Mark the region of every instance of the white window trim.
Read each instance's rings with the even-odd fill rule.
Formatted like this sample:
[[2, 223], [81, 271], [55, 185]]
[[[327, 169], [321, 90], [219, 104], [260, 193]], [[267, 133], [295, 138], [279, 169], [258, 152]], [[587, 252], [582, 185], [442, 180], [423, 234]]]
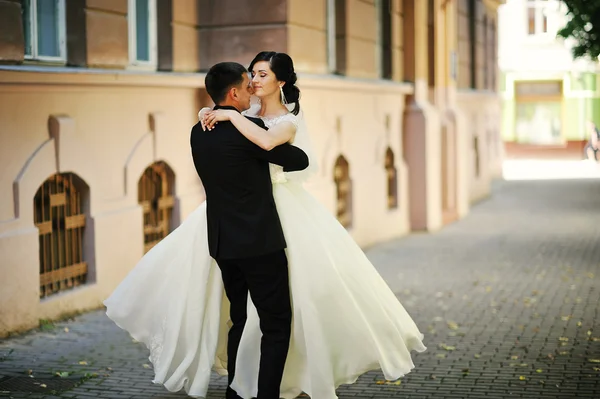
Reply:
[[128, 38], [129, 60], [129, 69], [148, 70], [156, 70], [157, 66], [157, 27], [156, 4], [156, 0], [148, 0], [149, 6], [149, 42], [150, 48], [149, 55], [150, 61], [140, 61], [136, 59], [137, 55], [136, 18], [136, 0], [128, 0]]
[[58, 0], [57, 4], [58, 12], [58, 20], [57, 27], [58, 25], [59, 45], [58, 45], [60, 56], [44, 56], [38, 55], [38, 35], [37, 12], [37, 4], [38, 0], [30, 0], [30, 17], [28, 22], [30, 26], [31, 40], [31, 50], [32, 54], [25, 54], [24, 57], [27, 60], [61, 62], [66, 62], [66, 28], [65, 5], [65, 0]]
[[[544, 36], [549, 36], [548, 30], [545, 33], [543, 30], [543, 21], [544, 13], [548, 8], [548, 1], [528, 0], [526, 4], [527, 8], [526, 17], [527, 15], [527, 34], [529, 37]], [[528, 30], [529, 16], [529, 9], [534, 9], [535, 14], [534, 23], [535, 32], [530, 34]], [[546, 15], [547, 20], [546, 24], [548, 28], [548, 16]]]
[[[526, 30], [524, 38], [524, 45], [531, 46], [552, 45], [556, 43], [556, 35], [557, 31], [554, 25], [553, 18], [554, 12], [559, 5], [556, 1], [548, 0], [549, 1], [531, 0], [527, 0], [526, 5], [525, 21]], [[535, 8], [535, 33], [528, 33], [528, 13], [529, 8]], [[547, 32], [543, 32], [543, 13], [546, 12], [547, 22]]]
[[327, 67], [329, 73], [335, 73], [337, 70], [337, 59], [336, 52], [337, 54], [336, 41], [336, 19], [335, 0], [327, 0], [326, 7], [327, 7], [326, 12], [327, 38], [327, 44], [326, 48], [327, 54]]

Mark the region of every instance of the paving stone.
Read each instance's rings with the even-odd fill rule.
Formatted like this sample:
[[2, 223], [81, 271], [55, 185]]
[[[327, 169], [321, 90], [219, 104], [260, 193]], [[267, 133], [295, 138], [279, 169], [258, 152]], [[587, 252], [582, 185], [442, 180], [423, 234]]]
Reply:
[[[432, 234], [416, 234], [369, 248], [367, 254], [425, 334], [426, 352], [414, 355], [415, 369], [402, 379], [399, 386], [377, 384], [384, 376], [377, 371], [364, 374], [354, 385], [339, 387], [339, 399], [428, 398], [450, 399], [469, 398], [600, 398], [600, 266], [600, 181], [590, 180], [496, 182], [492, 197], [474, 207], [468, 217]], [[68, 370], [84, 378], [85, 373], [97, 373], [95, 378], [85, 378], [80, 386], [59, 394], [0, 393], [0, 397], [35, 399], [70, 398], [158, 399], [185, 398], [184, 393], [171, 393], [151, 383], [152, 375], [145, 346], [137, 343], [105, 317], [103, 311], [94, 311], [57, 325], [52, 331], [33, 331], [24, 335], [0, 341], [0, 377], [22, 376], [30, 369], [34, 376]], [[207, 399], [224, 398], [225, 378], [214, 375]]]

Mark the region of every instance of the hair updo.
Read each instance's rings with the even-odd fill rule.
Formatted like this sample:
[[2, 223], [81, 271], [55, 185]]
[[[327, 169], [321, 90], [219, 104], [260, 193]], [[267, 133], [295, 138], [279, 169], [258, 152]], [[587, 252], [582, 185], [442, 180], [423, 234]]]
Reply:
[[251, 72], [256, 62], [267, 61], [277, 80], [285, 82], [283, 88], [283, 92], [287, 102], [296, 104], [291, 112], [295, 115], [299, 115], [300, 107], [299, 101], [300, 97], [300, 90], [295, 84], [297, 80], [297, 76], [294, 70], [293, 62], [291, 58], [288, 54], [271, 51], [263, 51], [256, 55], [250, 64], [249, 69]]

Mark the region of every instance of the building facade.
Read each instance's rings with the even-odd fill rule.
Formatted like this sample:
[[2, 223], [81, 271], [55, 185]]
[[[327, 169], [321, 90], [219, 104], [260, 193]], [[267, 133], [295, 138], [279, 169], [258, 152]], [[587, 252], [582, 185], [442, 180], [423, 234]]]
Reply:
[[217, 62], [230, 59], [247, 65], [259, 50], [288, 52], [294, 59], [302, 92], [301, 104], [319, 160], [320, 171], [307, 187], [335, 216], [364, 247], [414, 230], [433, 231], [467, 214], [471, 203], [489, 194], [491, 179], [499, 174], [502, 155], [499, 131], [500, 105], [496, 90], [496, 0], [43, 0], [0, 0], [0, 158], [2, 163], [0, 185], [0, 279], [5, 282], [0, 293], [0, 335], [37, 326], [40, 319], [52, 319], [99, 306], [145, 252], [176, 227], [204, 198], [202, 186], [195, 172], [189, 151], [189, 134], [200, 107], [212, 105], [204, 88], [204, 71]]
[[557, 32], [567, 23], [566, 6], [557, 0], [508, 0], [499, 10], [500, 30], [499, 64], [502, 76], [500, 90], [503, 101], [502, 134], [508, 157], [574, 157], [579, 159], [583, 157], [583, 147], [589, 138], [588, 120], [600, 125], [600, 70], [598, 64], [584, 59], [573, 60], [570, 40], [557, 39]]

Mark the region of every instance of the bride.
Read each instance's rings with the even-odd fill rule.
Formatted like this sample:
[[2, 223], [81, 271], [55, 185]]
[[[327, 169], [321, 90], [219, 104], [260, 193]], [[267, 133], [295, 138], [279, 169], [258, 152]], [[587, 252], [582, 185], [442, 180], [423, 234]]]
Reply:
[[[286, 240], [293, 316], [292, 334], [281, 387], [281, 397], [291, 399], [304, 392], [314, 399], [337, 399], [335, 390], [342, 384], [354, 383], [360, 375], [368, 371], [381, 369], [386, 379], [395, 380], [414, 369], [410, 351], [424, 352], [423, 336], [409, 315], [359, 247], [331, 213], [304, 189], [302, 183], [317, 170], [299, 103], [299, 91], [291, 58], [285, 53], [260, 52], [251, 63], [252, 87], [259, 101], [244, 114], [261, 118], [269, 130], [262, 129], [235, 111], [202, 109], [199, 113], [203, 129], [210, 129], [218, 122], [228, 120], [249, 140], [267, 150], [289, 141], [306, 152], [310, 160], [309, 169], [297, 172], [284, 172], [280, 166], [270, 165], [273, 194]], [[192, 397], [205, 397], [212, 369], [224, 375], [227, 369], [226, 343], [229, 324], [229, 304], [225, 295], [218, 265], [209, 255], [207, 239], [206, 206], [204, 201], [181, 225], [148, 252], [105, 302], [108, 317], [148, 347], [155, 374], [154, 381], [171, 391], [185, 390]], [[231, 387], [244, 399], [256, 397], [261, 335], [257, 311], [249, 300], [248, 315], [237, 355], [235, 376]]]

